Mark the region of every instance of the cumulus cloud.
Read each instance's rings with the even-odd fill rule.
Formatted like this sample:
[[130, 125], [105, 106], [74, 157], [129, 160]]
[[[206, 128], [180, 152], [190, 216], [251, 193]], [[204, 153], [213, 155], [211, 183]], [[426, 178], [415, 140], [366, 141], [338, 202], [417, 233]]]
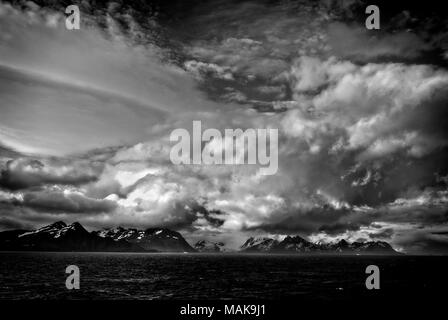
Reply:
[[[284, 128], [287, 133], [307, 140], [311, 144], [342, 130], [345, 134], [340, 137], [342, 139], [334, 149], [363, 150], [359, 157], [366, 160], [378, 157], [383, 157], [400, 150], [406, 150], [411, 156], [420, 157], [437, 148], [446, 146], [446, 132], [440, 122], [440, 118], [446, 118], [446, 108], [444, 108], [447, 98], [444, 88], [448, 85], [448, 75], [446, 71], [437, 70], [429, 66], [408, 66], [401, 64], [370, 64], [363, 66], [357, 66], [348, 62], [341, 62], [332, 58], [321, 63], [320, 59], [304, 57], [298, 60], [297, 65], [292, 68], [290, 76], [295, 89], [296, 100], [302, 105], [285, 115]], [[423, 115], [426, 119], [420, 120]]]
[[234, 80], [234, 78], [231, 69], [227, 67], [222, 67], [218, 65], [212, 63], [208, 63], [200, 62], [193, 60], [185, 62], [185, 66], [186, 70], [192, 73], [201, 80], [204, 76], [209, 75], [213, 76], [223, 80]]

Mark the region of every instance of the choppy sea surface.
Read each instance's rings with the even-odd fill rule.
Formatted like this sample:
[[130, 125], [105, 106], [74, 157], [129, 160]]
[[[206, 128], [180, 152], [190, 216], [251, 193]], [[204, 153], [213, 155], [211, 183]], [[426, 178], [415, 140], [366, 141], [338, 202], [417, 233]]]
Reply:
[[[329, 300], [348, 300], [374, 294], [365, 288], [365, 281], [368, 276], [365, 272], [367, 265], [377, 265], [380, 269], [380, 290], [376, 290], [375, 295], [415, 294], [424, 295], [446, 290], [448, 281], [448, 257], [434, 256], [320, 256], [220, 254], [81, 253], [0, 252], [0, 299], [50, 299], [98, 299], [102, 300], [121, 299], [145, 300], [150, 299], [185, 299], [189, 300], [216, 299], [260, 299], [269, 300], [305, 298]], [[80, 270], [80, 290], [68, 290], [65, 285], [66, 276], [65, 270], [68, 265], [77, 265]]]

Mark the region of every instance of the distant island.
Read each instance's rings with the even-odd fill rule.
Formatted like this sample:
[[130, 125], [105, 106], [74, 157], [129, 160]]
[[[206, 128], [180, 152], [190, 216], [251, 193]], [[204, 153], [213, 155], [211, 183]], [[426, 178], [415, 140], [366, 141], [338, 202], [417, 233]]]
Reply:
[[[67, 225], [62, 220], [54, 223], [35, 230], [13, 230], [0, 232], [0, 250], [5, 251], [58, 251], [63, 252], [67, 251], [78, 252], [185, 252], [189, 253], [198, 252], [226, 252], [224, 243], [220, 242], [215, 243], [205, 240], [200, 240], [192, 247], [180, 233], [166, 228], [149, 228], [145, 230], [140, 230], [132, 228], [128, 229], [120, 227], [89, 232], [78, 222]], [[307, 254], [346, 254], [350, 255], [359, 254], [367, 255], [372, 254], [384, 255], [399, 254], [387, 242], [379, 241], [354, 242], [350, 243], [344, 240], [333, 243], [312, 243], [299, 236], [288, 236], [281, 241], [266, 237], [247, 239], [238, 252], [245, 253], [284, 253]]]

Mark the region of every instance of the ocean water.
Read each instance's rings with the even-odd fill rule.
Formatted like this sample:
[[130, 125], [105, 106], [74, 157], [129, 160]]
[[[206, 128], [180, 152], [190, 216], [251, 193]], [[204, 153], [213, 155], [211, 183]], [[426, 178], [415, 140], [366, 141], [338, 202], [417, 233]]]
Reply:
[[[0, 252], [0, 299], [50, 299], [98, 299], [102, 300], [121, 299], [147, 300], [152, 299], [185, 299], [190, 300], [215, 299], [256, 299], [271, 300], [299, 298], [348, 301], [357, 298], [375, 296], [392, 297], [397, 294], [418, 294], [423, 296], [447, 290], [448, 257], [426, 256], [310, 256], [284, 255], [205, 254], [67, 253], [9, 252]], [[365, 270], [367, 266], [374, 264], [380, 268], [380, 290], [367, 290], [365, 286], [366, 275]], [[77, 265], [80, 269], [80, 290], [68, 290], [65, 286], [66, 277], [65, 268], [69, 265]]]

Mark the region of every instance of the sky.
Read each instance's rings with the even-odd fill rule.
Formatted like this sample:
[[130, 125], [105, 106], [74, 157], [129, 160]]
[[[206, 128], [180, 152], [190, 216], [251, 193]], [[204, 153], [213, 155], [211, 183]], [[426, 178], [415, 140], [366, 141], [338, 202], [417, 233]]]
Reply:
[[[300, 235], [312, 241], [387, 241], [397, 250], [409, 253], [448, 253], [448, 131], [446, 125], [448, 118], [448, 26], [446, 13], [428, 3], [417, 8], [403, 2], [392, 5], [379, 1], [381, 30], [365, 29], [366, 1], [134, 1], [65, 1], [0, 1], [0, 230], [36, 228], [56, 221], [80, 222], [90, 230], [117, 226], [141, 228], [166, 227], [179, 231], [192, 243], [202, 239], [225, 242], [228, 247], [237, 248], [250, 236]], [[170, 133], [177, 128], [191, 129], [193, 120], [200, 120], [204, 128], [226, 129], [275, 128], [279, 131], [278, 172], [273, 175], [260, 175], [256, 166], [173, 165], [170, 160]], [[65, 5], [78, 4], [81, 12], [81, 30], [66, 30], [65, 25]]]

